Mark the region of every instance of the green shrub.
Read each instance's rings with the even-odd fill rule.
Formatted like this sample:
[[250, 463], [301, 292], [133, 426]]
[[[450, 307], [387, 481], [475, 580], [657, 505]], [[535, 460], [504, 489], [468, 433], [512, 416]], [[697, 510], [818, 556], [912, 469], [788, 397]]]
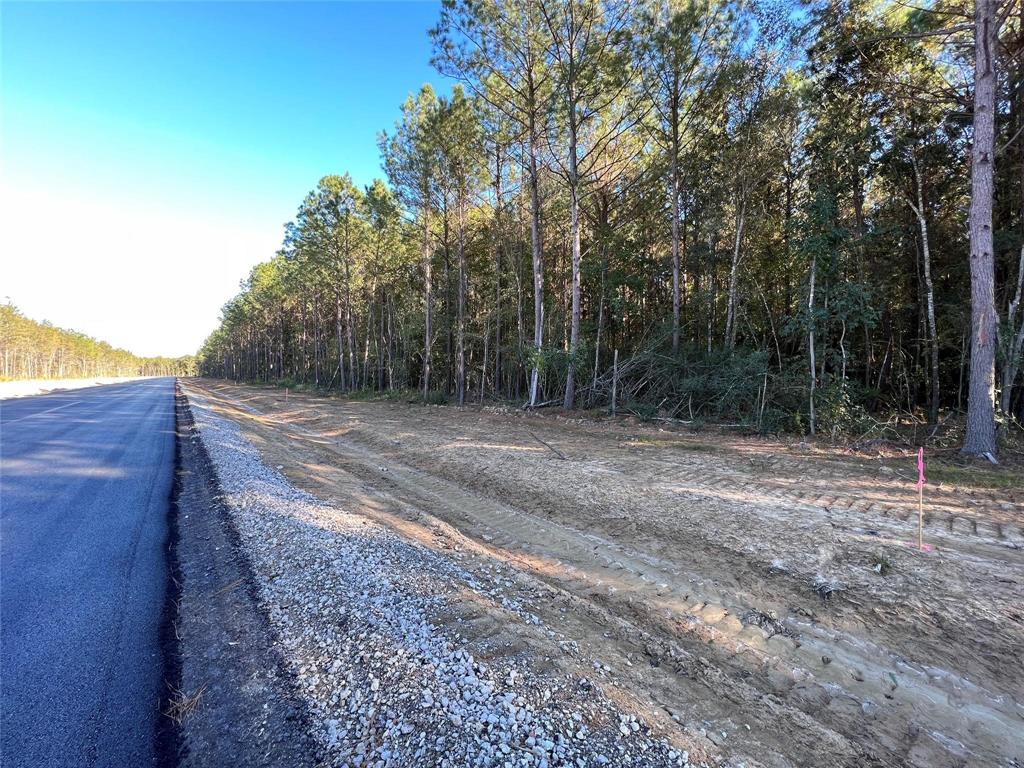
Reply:
[[830, 434], [834, 437], [839, 435], [860, 434], [869, 429], [874, 423], [862, 403], [855, 388], [848, 382], [833, 381], [816, 392], [816, 410], [817, 426], [820, 433]]

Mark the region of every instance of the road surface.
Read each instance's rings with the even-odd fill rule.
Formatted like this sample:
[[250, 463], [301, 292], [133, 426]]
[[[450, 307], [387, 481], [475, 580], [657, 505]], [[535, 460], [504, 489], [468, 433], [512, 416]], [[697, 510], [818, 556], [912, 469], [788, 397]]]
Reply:
[[6, 768], [62, 766], [152, 766], [156, 761], [155, 737], [163, 679], [159, 631], [167, 578], [166, 546], [167, 517], [174, 465], [174, 379], [166, 377], [0, 402], [0, 708], [0, 760]]

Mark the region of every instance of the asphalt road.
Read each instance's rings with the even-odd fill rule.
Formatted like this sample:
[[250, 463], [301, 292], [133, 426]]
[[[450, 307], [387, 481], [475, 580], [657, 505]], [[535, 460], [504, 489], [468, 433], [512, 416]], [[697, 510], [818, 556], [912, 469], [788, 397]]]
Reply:
[[174, 380], [166, 377], [0, 402], [0, 757], [3, 768], [66, 766], [152, 766], [156, 761], [155, 739], [163, 677], [159, 633], [168, 571], [166, 556], [167, 517], [174, 465]]

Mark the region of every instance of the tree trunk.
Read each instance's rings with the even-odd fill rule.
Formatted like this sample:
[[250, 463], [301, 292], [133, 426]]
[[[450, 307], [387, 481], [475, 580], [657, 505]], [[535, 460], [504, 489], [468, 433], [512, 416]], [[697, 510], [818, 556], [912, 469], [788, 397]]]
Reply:
[[934, 302], [934, 293], [932, 277], [929, 238], [925, 212], [922, 180], [916, 159], [912, 157], [912, 164], [915, 182], [917, 203], [910, 206], [917, 217], [921, 236], [924, 278], [926, 293], [926, 304], [930, 351], [930, 375], [931, 379], [928, 423], [931, 427], [938, 423], [939, 398], [939, 355]]
[[1000, 411], [1009, 418], [1013, 389], [1024, 351], [1024, 316], [1020, 321], [1020, 326], [1014, 335], [1014, 329], [1017, 322], [1017, 315], [1024, 289], [1024, 246], [1022, 246], [1019, 259], [1017, 283], [1014, 299], [1010, 303], [1008, 307], [1006, 327], [1010, 340], [1007, 361], [1003, 371], [1002, 385], [1000, 397]]
[[369, 367], [371, 338], [373, 338], [375, 325], [374, 318], [374, 305], [373, 300], [376, 290], [376, 275], [372, 280], [371, 287], [366, 296], [367, 305], [366, 316], [366, 324], [364, 336], [364, 349], [360, 388], [365, 389], [369, 389]]
[[738, 280], [738, 269], [740, 261], [742, 237], [745, 221], [746, 203], [746, 191], [741, 192], [742, 198], [740, 208], [737, 214], [737, 221], [730, 275], [725, 335], [727, 346], [730, 350], [735, 347]]
[[[526, 369], [524, 362], [527, 347], [526, 343], [524, 309], [524, 283], [522, 271], [522, 258], [516, 258], [513, 263], [516, 286], [516, 335], [517, 345], [516, 366], [514, 384], [514, 392], [517, 399], [520, 395]], [[520, 210], [518, 217], [520, 240], [525, 242], [523, 217]], [[510, 377], [509, 386], [510, 395], [513, 390], [513, 383]]]
[[388, 360], [387, 368], [388, 384], [388, 390], [395, 390], [394, 361], [396, 354], [394, 334], [394, 304], [393, 299], [389, 297], [388, 301], [387, 322], [387, 338]]
[[346, 382], [345, 367], [345, 354], [343, 338], [343, 314], [341, 292], [340, 288], [336, 287], [335, 291], [336, 297], [336, 335], [338, 351], [338, 371], [340, 378], [340, 386], [344, 391]]
[[716, 316], [715, 312], [717, 299], [716, 293], [717, 247], [716, 239], [709, 232], [709, 261], [707, 269], [707, 320], [706, 351], [710, 355], [712, 351], [714, 328]]
[[847, 368], [847, 351], [845, 346], [846, 324], [845, 318], [841, 320], [841, 333], [838, 341], [841, 354], [841, 384], [844, 389], [846, 385], [847, 376], [846, 372]]
[[672, 281], [672, 354], [677, 355], [679, 351], [680, 331], [680, 298], [681, 294], [680, 271], [679, 198], [680, 194], [679, 171], [679, 143], [678, 120], [679, 105], [677, 96], [678, 80], [676, 75], [671, 100], [671, 197]]
[[996, 457], [994, 407], [995, 369], [995, 349], [997, 341], [997, 319], [995, 311], [993, 237], [994, 114], [996, 92], [997, 0], [976, 0], [974, 19], [975, 65], [971, 197], [969, 220], [970, 244], [972, 338], [971, 343], [967, 425], [962, 452], [967, 455]]
[[432, 319], [432, 256], [429, 225], [429, 211], [424, 208], [423, 217], [423, 232], [422, 255], [425, 286], [425, 325], [422, 382], [423, 399], [427, 400], [430, 388], [431, 358], [431, 349], [433, 336]]
[[309, 370], [308, 339], [308, 305], [303, 297], [301, 308], [301, 313], [302, 331], [301, 335], [302, 357], [302, 368], [301, 381], [303, 385], [306, 383]]
[[496, 145], [495, 152], [495, 178], [494, 182], [495, 194], [495, 309], [494, 376], [494, 387], [496, 394], [500, 387], [501, 377], [501, 343], [502, 281], [501, 277], [502, 263], [502, 250], [504, 246], [503, 227], [502, 150], [501, 146]]
[[575, 390], [576, 358], [578, 350], [581, 313], [581, 247], [578, 158], [577, 154], [579, 125], [578, 125], [576, 84], [573, 74], [575, 69], [574, 62], [570, 59], [569, 69], [570, 75], [567, 85], [568, 127], [568, 162], [567, 171], [570, 199], [571, 275], [571, 310], [569, 336], [569, 356], [563, 406], [567, 410], [572, 410], [575, 405]]
[[[480, 371], [479, 402], [482, 406], [484, 400], [486, 376], [487, 372], [487, 366], [489, 350], [489, 344], [490, 332], [489, 321], [485, 319], [485, 326], [483, 350], [483, 354]], [[497, 389], [497, 383], [494, 388]]]
[[449, 206], [445, 202], [443, 209], [442, 246], [444, 251], [444, 306], [445, 332], [445, 367], [446, 371], [445, 394], [450, 395], [453, 388], [455, 355], [453, 354], [454, 342], [452, 311], [451, 260], [450, 220]]
[[278, 358], [278, 380], [283, 379], [284, 375], [285, 347], [285, 313], [283, 304], [279, 314], [279, 335]]
[[605, 247], [603, 242], [601, 247], [602, 257], [601, 282], [598, 311], [595, 346], [593, 375], [592, 380], [592, 388], [596, 389], [599, 367], [600, 349], [602, 333], [604, 321], [604, 312], [606, 288], [607, 276], [607, 265], [605, 253]]
[[464, 211], [465, 205], [460, 191], [460, 198], [457, 203], [457, 224], [458, 228], [457, 237], [458, 273], [457, 300], [457, 338], [456, 342], [457, 366], [456, 380], [457, 400], [460, 406], [465, 405], [466, 377], [465, 344], [465, 300], [466, 278], [465, 243], [465, 218]]
[[319, 304], [317, 295], [315, 293], [313, 304], [313, 329], [314, 375], [314, 384], [317, 389], [320, 385], [321, 358], [320, 353], [320, 335]]
[[532, 367], [529, 396], [531, 407], [536, 406], [539, 383], [539, 372], [543, 343], [543, 326], [544, 320], [543, 297], [544, 281], [541, 245], [540, 224], [539, 179], [537, 164], [538, 141], [535, 114], [531, 111], [529, 123], [529, 172], [531, 231], [531, 244], [534, 284], [534, 363]]
[[810, 375], [809, 386], [809, 432], [813, 436], [816, 430], [815, 402], [814, 400], [816, 381], [815, 348], [814, 317], [814, 299], [816, 275], [816, 254], [812, 259], [809, 285], [808, 308], [808, 321], [809, 325], [808, 336], [809, 370]]

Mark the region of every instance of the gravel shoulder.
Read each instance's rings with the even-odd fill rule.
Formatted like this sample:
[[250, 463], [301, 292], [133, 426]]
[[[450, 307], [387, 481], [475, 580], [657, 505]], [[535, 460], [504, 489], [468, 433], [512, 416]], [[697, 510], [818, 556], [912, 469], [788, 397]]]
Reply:
[[[212, 411], [236, 421], [265, 458], [299, 486], [457, 564], [535, 619], [540, 638], [523, 655], [592, 679], [605, 695], [664, 737], [704, 760], [750, 760], [769, 765], [831, 765], [1012, 766], [1023, 761], [1020, 649], [1024, 636], [1022, 618], [1021, 489], [930, 486], [924, 535], [936, 549], [922, 556], [904, 543], [916, 538], [916, 495], [898, 469], [864, 460], [834, 460], [794, 447], [742, 439], [714, 441], [625, 424], [597, 424], [498, 411], [336, 400], [202, 381], [187, 385]], [[450, 603], [470, 616], [456, 626], [472, 643], [517, 644], [512, 625], [485, 612], [474, 619], [472, 602], [455, 595]]]
[[176, 757], [163, 760], [165, 765], [199, 768], [233, 765], [300, 768], [315, 765], [316, 746], [308, 731], [308, 719], [303, 700], [296, 693], [275, 632], [257, 599], [258, 584], [228, 508], [221, 497], [215, 471], [200, 439], [185, 397], [179, 393], [176, 401], [177, 455], [172, 515], [172, 574], [175, 584], [167, 642], [175, 651], [175, 663], [170, 666], [169, 695], [164, 704], [164, 751], [176, 750]]

